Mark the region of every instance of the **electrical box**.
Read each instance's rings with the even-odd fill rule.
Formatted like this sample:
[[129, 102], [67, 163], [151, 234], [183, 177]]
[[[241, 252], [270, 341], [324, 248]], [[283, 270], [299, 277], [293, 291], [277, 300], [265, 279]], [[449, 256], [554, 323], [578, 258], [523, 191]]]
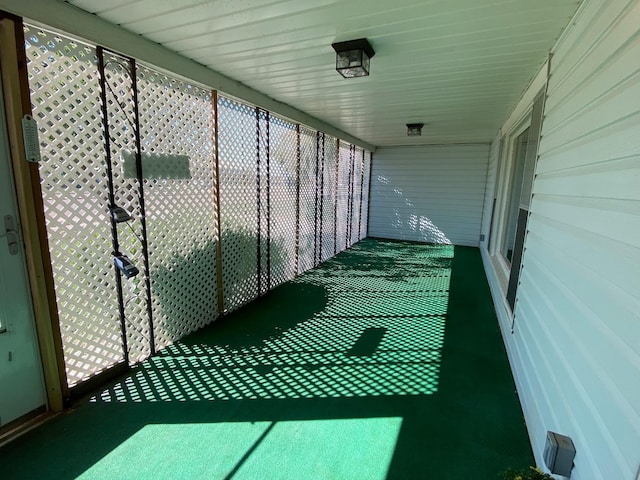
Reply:
[[115, 265], [122, 273], [127, 279], [134, 277], [140, 272], [125, 255], [119, 254], [113, 255], [113, 260]]
[[573, 461], [576, 453], [574, 445], [570, 437], [553, 432], [548, 431], [543, 456], [546, 465], [552, 474], [558, 474], [569, 478], [573, 467]]
[[125, 209], [122, 208], [114, 205], [111, 209], [111, 211], [113, 218], [116, 223], [119, 223], [126, 222], [132, 219], [132, 218]]

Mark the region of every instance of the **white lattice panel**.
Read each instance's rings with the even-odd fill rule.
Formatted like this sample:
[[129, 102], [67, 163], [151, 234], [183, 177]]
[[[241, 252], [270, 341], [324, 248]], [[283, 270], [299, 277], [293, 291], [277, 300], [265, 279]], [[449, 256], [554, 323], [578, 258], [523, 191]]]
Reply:
[[258, 108], [256, 119], [257, 134], [258, 144], [257, 142], [256, 161], [259, 155], [259, 165], [255, 165], [259, 180], [259, 201], [258, 205], [259, 209], [259, 224], [258, 235], [260, 250], [259, 259], [260, 267], [259, 271], [260, 275], [259, 280], [259, 296], [265, 293], [269, 290], [271, 282], [271, 250], [270, 237], [271, 233], [270, 216], [271, 203], [270, 166], [270, 154], [269, 149], [270, 131], [269, 116], [267, 112]]
[[211, 91], [173, 78], [145, 67], [138, 67], [137, 78], [143, 160], [144, 188], [152, 294], [155, 348], [163, 348], [179, 338], [215, 320], [217, 313], [216, 244], [218, 240], [217, 219], [214, 197], [214, 134], [215, 122]]
[[299, 244], [299, 273], [306, 271], [314, 266], [315, 241], [316, 189], [316, 131], [302, 126], [300, 128], [300, 147], [301, 151], [300, 168], [300, 199], [299, 232], [300, 237]]
[[72, 387], [122, 361], [124, 357], [121, 338], [115, 282], [111, 257], [112, 246], [107, 205], [108, 199], [99, 93], [99, 81], [95, 49], [49, 32], [27, 26], [25, 32], [28, 76], [34, 117], [38, 122], [42, 161], [39, 168], [48, 238], [52, 263], [68, 385]]
[[350, 242], [352, 245], [358, 242], [359, 238], [361, 203], [362, 167], [364, 152], [362, 149], [356, 148], [354, 161], [352, 169], [352, 204], [350, 238]]
[[363, 174], [362, 205], [360, 232], [360, 239], [367, 238], [368, 224], [369, 191], [371, 168], [371, 152], [365, 152], [365, 157]]
[[271, 271], [272, 287], [291, 279], [295, 276], [295, 262], [296, 204], [296, 173], [297, 139], [296, 125], [281, 118], [270, 116], [270, 159], [271, 219]]
[[256, 130], [255, 109], [247, 105], [219, 96], [218, 107], [220, 190], [221, 216], [222, 229], [221, 236], [222, 247], [224, 311], [230, 311], [257, 297], [257, 224], [256, 179]]
[[321, 243], [322, 247], [321, 256], [321, 261], [324, 261], [334, 256], [335, 252], [335, 189], [336, 146], [336, 139], [328, 135], [325, 135], [324, 146], [324, 161], [322, 191], [322, 230]]
[[349, 183], [350, 177], [349, 173], [351, 158], [350, 145], [341, 143], [339, 148], [338, 167], [338, 180], [337, 203], [336, 228], [336, 232], [337, 252], [341, 252], [347, 248], [347, 230], [349, 218]]

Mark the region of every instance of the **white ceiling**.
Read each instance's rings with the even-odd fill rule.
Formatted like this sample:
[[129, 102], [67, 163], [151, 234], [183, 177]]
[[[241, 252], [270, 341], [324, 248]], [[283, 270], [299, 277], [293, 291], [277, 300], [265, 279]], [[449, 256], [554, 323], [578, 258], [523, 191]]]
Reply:
[[[184, 0], [68, 0], [71, 4], [145, 37], [287, 104], [304, 111], [344, 131], [376, 146], [441, 143], [488, 142], [493, 137], [577, 8], [577, 0]], [[344, 79], [334, 70], [335, 56], [330, 43], [367, 36], [375, 51], [369, 78]], [[422, 137], [407, 137], [405, 123], [422, 121], [426, 124]]]

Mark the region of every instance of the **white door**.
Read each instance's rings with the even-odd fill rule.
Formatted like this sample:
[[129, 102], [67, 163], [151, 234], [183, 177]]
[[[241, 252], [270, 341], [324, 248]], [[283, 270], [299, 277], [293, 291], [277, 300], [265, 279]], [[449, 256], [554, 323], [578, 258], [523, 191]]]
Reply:
[[35, 332], [34, 320], [26, 271], [23, 246], [17, 210], [12, 170], [9, 157], [7, 133], [1, 84], [0, 85], [0, 428], [12, 421], [46, 404], [40, 357]]

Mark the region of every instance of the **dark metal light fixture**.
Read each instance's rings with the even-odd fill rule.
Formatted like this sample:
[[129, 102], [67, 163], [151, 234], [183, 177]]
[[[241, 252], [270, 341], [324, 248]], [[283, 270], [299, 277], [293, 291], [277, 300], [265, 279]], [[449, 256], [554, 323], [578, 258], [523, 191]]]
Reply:
[[335, 43], [332, 46], [336, 52], [336, 70], [345, 78], [351, 78], [355, 77], [368, 76], [370, 71], [370, 59], [374, 56], [375, 52], [365, 37], [360, 39]]
[[421, 136], [421, 132], [423, 127], [424, 127], [424, 123], [413, 123], [409, 124], [406, 124], [407, 128], [407, 135], [410, 136]]

